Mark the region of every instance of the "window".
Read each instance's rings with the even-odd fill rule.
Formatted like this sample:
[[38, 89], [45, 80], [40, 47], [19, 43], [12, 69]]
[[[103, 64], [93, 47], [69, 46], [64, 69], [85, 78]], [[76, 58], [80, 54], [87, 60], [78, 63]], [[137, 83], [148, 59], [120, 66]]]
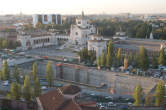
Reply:
[[52, 17], [52, 21], [55, 25], [56, 23], [56, 15], [53, 15]]
[[48, 16], [46, 15], [44, 15], [44, 21], [48, 21]]
[[41, 23], [42, 23], [42, 15], [39, 15], [38, 18], [38, 22]]

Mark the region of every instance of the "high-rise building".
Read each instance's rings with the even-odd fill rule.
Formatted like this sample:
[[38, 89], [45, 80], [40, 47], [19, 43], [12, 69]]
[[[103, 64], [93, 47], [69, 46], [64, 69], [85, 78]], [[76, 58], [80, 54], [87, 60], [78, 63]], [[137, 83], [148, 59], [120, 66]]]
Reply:
[[35, 27], [38, 23], [45, 24], [54, 24], [52, 23], [60, 25], [62, 24], [62, 16], [59, 14], [36, 14], [34, 15], [33, 16], [33, 24]]

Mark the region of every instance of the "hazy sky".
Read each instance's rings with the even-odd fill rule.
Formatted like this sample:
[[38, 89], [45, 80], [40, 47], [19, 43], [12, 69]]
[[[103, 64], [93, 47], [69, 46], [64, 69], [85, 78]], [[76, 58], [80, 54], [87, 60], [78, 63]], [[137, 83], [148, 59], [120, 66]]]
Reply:
[[1, 0], [0, 5], [0, 14], [11, 14], [20, 13], [21, 10], [24, 14], [51, 13], [72, 14], [78, 14], [83, 10], [84, 10], [86, 14], [99, 14], [104, 13], [109, 14], [122, 13], [126, 12], [137, 13], [166, 13], [166, 0]]

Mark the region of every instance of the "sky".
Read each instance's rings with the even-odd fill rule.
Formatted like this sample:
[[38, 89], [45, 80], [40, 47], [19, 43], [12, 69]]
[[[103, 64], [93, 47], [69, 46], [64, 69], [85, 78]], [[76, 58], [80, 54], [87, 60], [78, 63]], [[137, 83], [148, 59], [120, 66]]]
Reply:
[[129, 12], [130, 13], [166, 13], [166, 0], [1, 0], [0, 5], [0, 14], [17, 14], [21, 12], [25, 14], [49, 14], [53, 13], [68, 14], [80, 14], [82, 10], [83, 12], [84, 10], [85, 14], [110, 14], [125, 13]]

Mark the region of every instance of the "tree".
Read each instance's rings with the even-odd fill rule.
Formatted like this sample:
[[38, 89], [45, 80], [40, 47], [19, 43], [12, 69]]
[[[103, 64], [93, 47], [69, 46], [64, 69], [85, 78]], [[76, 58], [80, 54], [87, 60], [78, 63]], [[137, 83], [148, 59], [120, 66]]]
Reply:
[[156, 55], [154, 53], [152, 60], [152, 67], [153, 69], [157, 69], [158, 65], [157, 58], [156, 60]]
[[19, 66], [15, 65], [14, 70], [14, 79], [15, 79], [18, 84], [20, 80], [20, 79], [18, 67]]
[[89, 60], [92, 65], [93, 63], [96, 59], [96, 52], [92, 50], [89, 50], [88, 53], [88, 60]]
[[0, 80], [3, 80], [3, 73], [0, 69]]
[[114, 56], [114, 46], [112, 42], [113, 41], [109, 41], [108, 47], [110, 52], [111, 57], [113, 58]]
[[97, 59], [97, 65], [99, 69], [101, 65], [100, 59], [100, 56], [98, 56]]
[[83, 48], [80, 52], [78, 52], [79, 57], [80, 55], [80, 61], [82, 62], [83, 61], [87, 61], [89, 56], [88, 55], [88, 49], [87, 48]]
[[110, 68], [112, 65], [113, 59], [112, 61], [113, 55], [113, 50], [114, 52], [113, 47], [112, 41], [110, 41], [108, 45], [108, 47], [106, 59], [106, 64], [107, 68]]
[[149, 67], [149, 60], [148, 56], [147, 51], [144, 47], [145, 46], [141, 46], [140, 49], [139, 54], [139, 58], [142, 60], [139, 60], [139, 65], [142, 70], [147, 70]]
[[161, 49], [159, 54], [158, 63], [161, 65], [165, 65], [166, 63], [165, 57], [166, 59], [164, 49]]
[[106, 66], [106, 60], [105, 51], [103, 51], [101, 58], [101, 66], [104, 67]]
[[33, 79], [35, 80], [38, 74], [38, 70], [37, 63], [35, 61], [33, 64]]
[[151, 32], [150, 26], [147, 25], [149, 24], [143, 23], [142, 24], [138, 24], [136, 27], [136, 37], [139, 38], [146, 38], [144, 37], [149, 36], [150, 30]]
[[165, 97], [165, 86], [164, 82], [159, 82], [156, 89], [156, 99], [155, 104], [156, 106], [160, 106], [164, 105], [165, 99], [164, 95]]
[[52, 66], [52, 62], [49, 61], [47, 65], [46, 72], [47, 72], [47, 76], [45, 77], [47, 77], [48, 85], [51, 87], [53, 83], [54, 74], [53, 76], [54, 72]]
[[16, 83], [12, 83], [11, 90], [11, 97], [15, 100], [19, 100], [21, 97], [21, 88], [20, 84]]
[[7, 99], [9, 100], [13, 99], [11, 97], [11, 94], [9, 92], [7, 95]]
[[128, 58], [128, 64], [131, 65], [132, 65], [133, 61], [133, 56], [131, 52], [130, 51]]
[[41, 92], [41, 90], [40, 81], [38, 77], [36, 77], [34, 85], [34, 96], [36, 97], [40, 96]]
[[142, 102], [143, 92], [143, 90], [140, 84], [138, 84], [135, 90], [134, 97], [135, 101], [134, 105], [137, 106], [141, 106]]
[[145, 106], [152, 106], [153, 104], [153, 95], [149, 93], [150, 94], [146, 94], [148, 95], [145, 97]]
[[133, 66], [137, 68], [138, 68], [139, 62], [139, 55], [137, 54], [136, 53], [134, 57], [134, 61], [133, 64], [134, 62]]
[[106, 57], [106, 67], [109, 68], [112, 66], [112, 60], [109, 50]]
[[7, 48], [8, 46], [8, 38], [6, 38], [6, 39], [2, 41], [2, 46], [3, 48]]
[[0, 49], [4, 48], [3, 47], [3, 44], [2, 46], [3, 42], [3, 40], [0, 36]]
[[128, 61], [126, 56], [125, 55], [124, 62], [124, 70], [127, 70], [128, 68]]
[[25, 77], [23, 88], [23, 92], [21, 93], [23, 93], [23, 97], [26, 101], [30, 101], [32, 97], [32, 93], [31, 86], [30, 78], [27, 74]]
[[120, 48], [118, 48], [117, 57], [116, 55], [117, 58], [117, 62], [119, 67], [121, 65], [122, 55], [122, 49]]
[[10, 70], [9, 69], [7, 60], [5, 60], [3, 64], [3, 71], [2, 69], [3, 78], [4, 80], [8, 80], [10, 77]]

